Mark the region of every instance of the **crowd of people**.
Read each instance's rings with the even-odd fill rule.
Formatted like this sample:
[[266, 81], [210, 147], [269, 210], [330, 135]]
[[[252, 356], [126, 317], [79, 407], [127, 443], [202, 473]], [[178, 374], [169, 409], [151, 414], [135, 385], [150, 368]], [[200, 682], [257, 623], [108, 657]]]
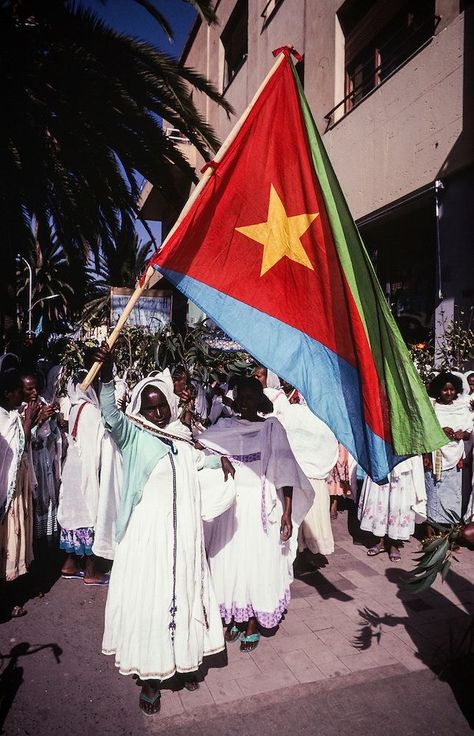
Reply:
[[[335, 551], [331, 523], [337, 516], [342, 497], [355, 504], [361, 530], [373, 534], [367, 555], [388, 554], [392, 562], [400, 561], [403, 544], [414, 532], [416, 523], [424, 523], [423, 536], [434, 533], [429, 521], [444, 523], [474, 516], [472, 431], [474, 414], [474, 373], [439, 372], [428, 388], [436, 414], [446, 435], [446, 445], [426, 456], [408, 458], [396, 466], [384, 483], [376, 483], [364, 473], [328, 427], [311, 412], [301, 394], [264, 366], [256, 366], [251, 377], [227, 377], [219, 365], [205, 385], [181, 367], [153, 373], [131, 387], [114, 374], [113, 353], [105, 346], [89, 350], [84, 365], [68, 380], [65, 395], [58, 389], [62, 366], [53, 365], [42, 375], [38, 366], [22, 365], [15, 355], [4, 355], [0, 363], [0, 578], [9, 588], [13, 617], [27, 613], [16, 588], [30, 568], [35, 540], [47, 539], [63, 550], [61, 577], [90, 586], [108, 586], [102, 652], [113, 656], [120, 672], [141, 680], [140, 707], [148, 716], [160, 710], [160, 683], [175, 675], [189, 691], [199, 688], [198, 671], [203, 659], [237, 642], [243, 655], [257, 648], [262, 631], [275, 632], [289, 605], [295, 564], [310, 569], [318, 564], [317, 555], [330, 555]], [[100, 377], [84, 391], [80, 384], [94, 360], [102, 364]]]

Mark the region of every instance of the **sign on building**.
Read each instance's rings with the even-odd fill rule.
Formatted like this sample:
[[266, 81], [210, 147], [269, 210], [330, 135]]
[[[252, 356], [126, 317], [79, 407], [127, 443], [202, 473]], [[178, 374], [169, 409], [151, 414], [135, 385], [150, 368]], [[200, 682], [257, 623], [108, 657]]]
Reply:
[[[144, 291], [142, 296], [138, 300], [131, 313], [128, 321], [131, 325], [148, 327], [151, 331], [156, 332], [160, 331], [163, 327], [171, 322], [172, 314], [172, 293], [168, 290], [149, 289]], [[133, 292], [132, 289], [117, 287], [111, 287], [111, 325], [115, 326]]]

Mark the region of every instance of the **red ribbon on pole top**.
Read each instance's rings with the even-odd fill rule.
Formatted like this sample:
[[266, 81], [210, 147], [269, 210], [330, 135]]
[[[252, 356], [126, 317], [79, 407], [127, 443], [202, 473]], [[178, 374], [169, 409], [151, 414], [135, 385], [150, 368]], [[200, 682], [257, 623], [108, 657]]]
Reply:
[[202, 168], [201, 167], [200, 173], [204, 173], [208, 168], [211, 168], [214, 172], [216, 171], [219, 163], [213, 160], [209, 160], [211, 161], [206, 162]]
[[290, 54], [299, 62], [303, 61], [303, 56], [292, 46], [286, 45], [273, 50], [273, 56], [275, 57], [282, 53], [289, 59]]

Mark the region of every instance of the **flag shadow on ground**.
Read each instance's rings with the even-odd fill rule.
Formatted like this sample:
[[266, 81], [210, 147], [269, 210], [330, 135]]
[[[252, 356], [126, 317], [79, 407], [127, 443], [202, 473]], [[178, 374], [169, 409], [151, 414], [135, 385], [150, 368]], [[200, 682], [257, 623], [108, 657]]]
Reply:
[[[361, 651], [369, 650], [373, 646], [383, 645], [384, 633], [397, 626], [403, 625], [416, 648], [415, 656], [421, 660], [437, 677], [449, 685], [461, 711], [471, 729], [474, 730], [474, 702], [472, 698], [472, 684], [474, 680], [474, 592], [472, 583], [451, 569], [445, 582], [458, 597], [466, 610], [462, 610], [439, 592], [431, 589], [415, 596], [400, 589], [397, 596], [403, 602], [407, 616], [396, 616], [386, 613], [380, 614], [375, 610], [367, 607], [359, 611], [361, 627], [353, 645]], [[392, 582], [400, 586], [407, 573], [399, 569], [391, 568], [386, 571], [386, 577]]]

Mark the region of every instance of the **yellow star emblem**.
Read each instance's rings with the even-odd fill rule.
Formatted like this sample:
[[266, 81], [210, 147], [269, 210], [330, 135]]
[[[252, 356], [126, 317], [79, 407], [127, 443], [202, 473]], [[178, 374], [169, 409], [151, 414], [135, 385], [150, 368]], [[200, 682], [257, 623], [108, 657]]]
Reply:
[[262, 244], [264, 248], [260, 276], [262, 276], [285, 256], [292, 260], [312, 270], [313, 266], [301, 242], [300, 238], [307, 230], [319, 213], [295, 215], [289, 217], [286, 213], [285, 208], [273, 184], [271, 185], [267, 221], [262, 223], [234, 228], [239, 232]]

